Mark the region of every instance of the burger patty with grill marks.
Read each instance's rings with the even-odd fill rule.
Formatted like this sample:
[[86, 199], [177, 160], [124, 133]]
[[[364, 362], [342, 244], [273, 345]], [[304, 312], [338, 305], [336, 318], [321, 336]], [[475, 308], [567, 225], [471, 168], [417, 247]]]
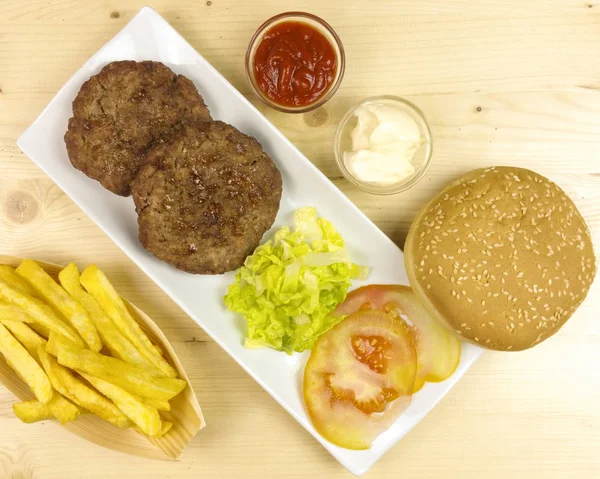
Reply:
[[148, 154], [133, 185], [133, 196], [138, 214], [139, 238], [143, 246], [157, 257], [184, 271], [201, 274], [218, 274], [237, 269], [258, 245], [264, 233], [272, 226], [279, 208], [282, 191], [282, 181], [280, 172], [257, 140], [242, 133], [229, 124], [218, 122], [187, 124], [167, 142], [155, 145]]
[[69, 121], [65, 141], [69, 158], [74, 167], [101, 183], [103, 187], [118, 195], [127, 196], [131, 195], [131, 184], [135, 178], [146, 154], [152, 146], [163, 141], [171, 134], [181, 128], [184, 122], [210, 121], [211, 117], [202, 97], [189, 79], [177, 74], [161, 63], [149, 61], [117, 61], [109, 64], [83, 84], [73, 104], [73, 116]]

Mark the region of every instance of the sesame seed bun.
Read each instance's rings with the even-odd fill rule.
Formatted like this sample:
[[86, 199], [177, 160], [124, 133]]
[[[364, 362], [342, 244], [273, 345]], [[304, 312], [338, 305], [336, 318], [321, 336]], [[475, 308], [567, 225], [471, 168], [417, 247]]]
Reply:
[[412, 224], [405, 245], [405, 264], [411, 286], [428, 311], [443, 324], [469, 341], [488, 349], [517, 351], [531, 348], [556, 333], [586, 297], [595, 275], [596, 263], [590, 234], [584, 220], [572, 201], [559, 187], [546, 178], [529, 170], [509, 166], [474, 170], [448, 186], [427, 204]]

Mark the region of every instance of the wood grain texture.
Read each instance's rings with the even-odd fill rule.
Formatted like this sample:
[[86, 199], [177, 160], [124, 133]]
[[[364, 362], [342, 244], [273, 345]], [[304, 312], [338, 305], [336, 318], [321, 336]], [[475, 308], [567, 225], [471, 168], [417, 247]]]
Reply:
[[[473, 168], [491, 165], [513, 165], [531, 168], [553, 179], [571, 196], [590, 225], [596, 248], [600, 252], [600, 62], [600, 4], [594, 0], [371, 1], [347, 0], [316, 1], [162, 0], [150, 3], [161, 14], [398, 244], [402, 245], [410, 223], [419, 208], [450, 180]], [[211, 477], [297, 477], [334, 478], [351, 476], [125, 256], [15, 145], [16, 139], [80, 65], [118, 31], [144, 5], [144, 1], [0, 0], [0, 252], [57, 262], [98, 263], [115, 282], [118, 290], [155, 320], [173, 345], [191, 380], [209, 426], [191, 443], [180, 462], [169, 463], [133, 458], [86, 443], [51, 422], [25, 426], [12, 416], [13, 396], [0, 386], [0, 478]], [[587, 300], [559, 334], [532, 350], [516, 354], [486, 353], [427, 418], [375, 465], [367, 477], [454, 478], [590, 478], [600, 476], [600, 368], [600, 280], [596, 282]], [[261, 22], [277, 12], [301, 8], [328, 19], [340, 35], [347, 53], [347, 72], [338, 94], [324, 107], [304, 115], [286, 115], [269, 110], [253, 97], [245, 78], [243, 59], [249, 38]], [[334, 128], [348, 108], [363, 97], [385, 93], [404, 96], [417, 104], [431, 121], [435, 142], [433, 164], [425, 178], [412, 191], [392, 197], [376, 197], [361, 193], [341, 178], [332, 156]]]

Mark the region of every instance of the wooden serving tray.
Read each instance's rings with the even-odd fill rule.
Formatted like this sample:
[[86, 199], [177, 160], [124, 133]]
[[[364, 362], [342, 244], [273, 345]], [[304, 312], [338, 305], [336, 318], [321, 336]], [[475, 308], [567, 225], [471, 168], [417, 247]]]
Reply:
[[[141, 310], [123, 298], [124, 302], [134, 318], [153, 343], [160, 346], [167, 361], [177, 369], [180, 377], [188, 382], [188, 386], [178, 395], [170, 401], [172, 411], [160, 413], [164, 419], [173, 423], [171, 430], [161, 438], [150, 438], [131, 429], [122, 430], [91, 414], [82, 414], [76, 421], [68, 423], [63, 426], [76, 435], [95, 444], [131, 455], [153, 459], [176, 460], [199, 430], [206, 425], [197, 399], [186, 374], [174, 350], [165, 336], [154, 322]], [[0, 382], [6, 387], [20, 400], [36, 399], [28, 387], [6, 363], [0, 354]], [[56, 280], [63, 267], [55, 264], [35, 261]], [[0, 255], [0, 264], [17, 267], [24, 258]]]

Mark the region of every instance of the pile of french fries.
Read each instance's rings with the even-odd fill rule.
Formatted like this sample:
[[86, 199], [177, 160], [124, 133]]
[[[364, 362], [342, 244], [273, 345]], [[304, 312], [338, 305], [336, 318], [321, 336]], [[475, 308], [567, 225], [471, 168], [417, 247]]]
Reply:
[[178, 378], [178, 373], [163, 357], [162, 350], [152, 343], [131, 315], [124, 303], [104, 274], [97, 266], [91, 265], [82, 272], [72, 263], [59, 273], [59, 284], [33, 260], [25, 259], [16, 269], [0, 264], [0, 351], [7, 363], [30, 388], [36, 399], [17, 403], [13, 407], [16, 417], [27, 423], [53, 418], [63, 423], [76, 420], [82, 412], [90, 412], [120, 428], [133, 428], [149, 437], [160, 437], [168, 432], [172, 424], [162, 419], [159, 411], [170, 411], [169, 401], [186, 387], [186, 381]]

